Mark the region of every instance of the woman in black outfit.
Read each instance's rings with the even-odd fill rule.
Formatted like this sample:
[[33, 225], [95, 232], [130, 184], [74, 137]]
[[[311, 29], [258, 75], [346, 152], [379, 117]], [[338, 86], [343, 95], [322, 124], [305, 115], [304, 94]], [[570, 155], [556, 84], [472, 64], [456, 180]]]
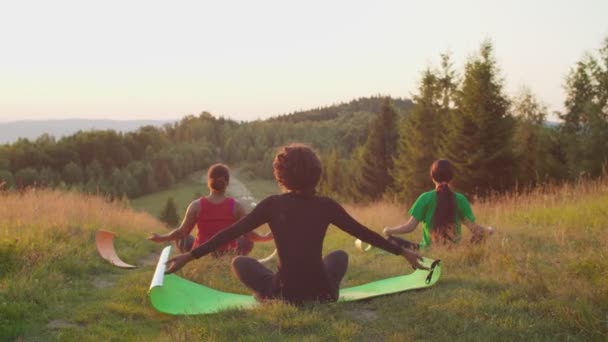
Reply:
[[310, 147], [300, 144], [292, 144], [281, 148], [273, 162], [274, 174], [277, 181], [286, 192], [280, 195], [270, 196], [258, 204], [251, 213], [238, 222], [213, 236], [210, 240], [189, 252], [175, 257], [168, 261], [167, 273], [173, 273], [192, 260], [207, 255], [218, 247], [264, 224], [268, 223], [275, 240], [278, 256], [278, 273], [272, 272], [256, 260], [245, 256], [239, 256], [233, 259], [232, 266], [233, 272], [245, 285], [251, 289], [258, 300], [273, 299], [281, 299], [297, 305], [310, 301], [333, 302], [339, 299], [339, 284], [345, 273], [348, 265], [348, 255], [342, 250], [332, 252], [323, 258], [322, 253], [323, 239], [330, 224], [368, 243], [393, 254], [403, 256], [413, 268], [427, 269], [419, 263], [420, 257], [417, 253], [400, 247], [387, 241], [380, 235], [370, 230], [353, 219], [340, 204], [329, 198], [315, 195], [315, 188], [321, 176], [321, 161]]

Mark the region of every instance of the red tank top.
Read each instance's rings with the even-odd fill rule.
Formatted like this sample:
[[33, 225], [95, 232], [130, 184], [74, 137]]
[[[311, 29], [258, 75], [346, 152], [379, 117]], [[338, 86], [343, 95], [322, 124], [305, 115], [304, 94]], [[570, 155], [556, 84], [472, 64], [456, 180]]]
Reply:
[[[200, 198], [200, 207], [197, 224], [197, 236], [195, 240], [193, 248], [197, 247], [207, 241], [217, 233], [230, 226], [236, 221], [234, 217], [234, 210], [235, 200], [230, 197], [226, 198], [223, 202], [215, 204], [203, 197]], [[237, 245], [236, 240], [233, 240], [217, 249], [219, 250], [236, 249]]]

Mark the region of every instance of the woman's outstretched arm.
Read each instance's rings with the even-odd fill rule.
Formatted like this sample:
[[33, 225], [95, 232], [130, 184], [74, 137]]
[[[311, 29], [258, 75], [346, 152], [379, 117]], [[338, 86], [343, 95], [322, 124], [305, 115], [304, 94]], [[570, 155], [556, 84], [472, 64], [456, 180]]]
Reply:
[[162, 242], [178, 240], [183, 238], [190, 234], [196, 224], [198, 217], [200, 205], [200, 200], [196, 200], [191, 202], [188, 208], [181, 225], [177, 228], [166, 234], [151, 233], [148, 239], [154, 242]]
[[362, 225], [348, 214], [343, 207], [333, 200], [331, 200], [331, 223], [335, 225], [342, 230], [368, 243], [393, 254], [403, 256], [414, 269], [429, 269], [420, 263], [421, 258], [420, 255], [413, 251], [403, 248], [391, 243], [375, 232]]
[[404, 234], [409, 233], [413, 231], [417, 228], [419, 222], [412, 216], [410, 216], [410, 219], [404, 224], [398, 226], [392, 227], [385, 227], [383, 230], [383, 234], [389, 236], [393, 234]]
[[[261, 235], [254, 231], [252, 231], [245, 234], [245, 237], [249, 240], [253, 242], [265, 242], [274, 240], [271, 231], [264, 235]], [[240, 202], [236, 201], [235, 200], [234, 217], [238, 221], [247, 215], [246, 211]]]
[[485, 227], [478, 224], [467, 219], [466, 218], [463, 222], [464, 225], [470, 230], [473, 235], [472, 240], [473, 242], [477, 242], [482, 241], [485, 237], [490, 235], [494, 233], [495, 231], [496, 230], [492, 227]]

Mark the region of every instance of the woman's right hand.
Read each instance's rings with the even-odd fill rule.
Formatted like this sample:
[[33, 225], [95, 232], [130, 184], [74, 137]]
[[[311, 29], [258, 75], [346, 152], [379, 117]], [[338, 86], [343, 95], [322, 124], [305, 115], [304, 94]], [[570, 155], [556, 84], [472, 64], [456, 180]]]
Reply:
[[419, 262], [423, 260], [422, 258], [419, 254], [409, 249], [403, 248], [402, 249], [402, 255], [412, 267], [412, 268], [417, 269], [427, 270], [430, 269]]
[[159, 243], [159, 242], [163, 242], [164, 240], [162, 236], [162, 235], [155, 233], [151, 233], [151, 234], [147, 239], [154, 242]]
[[167, 261], [166, 264], [167, 268], [166, 269], [165, 274], [170, 274], [175, 272], [182, 268], [185, 265], [194, 259], [193, 255], [190, 253], [185, 253], [180, 255], [179, 255], [172, 258]]

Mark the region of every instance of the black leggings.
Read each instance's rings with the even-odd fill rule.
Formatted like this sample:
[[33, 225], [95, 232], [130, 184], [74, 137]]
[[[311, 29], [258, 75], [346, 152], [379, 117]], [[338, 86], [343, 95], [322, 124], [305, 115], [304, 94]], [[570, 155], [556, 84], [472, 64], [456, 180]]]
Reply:
[[[253, 291], [255, 298], [259, 301], [276, 297], [274, 286], [275, 273], [267, 268], [255, 259], [244, 256], [238, 256], [233, 259], [232, 264], [232, 270], [236, 277], [245, 285]], [[336, 301], [339, 296], [339, 289], [340, 283], [346, 272], [348, 265], [348, 254], [341, 250], [337, 250], [330, 253], [323, 258], [324, 266], [330, 281], [333, 293], [331, 297], [331, 301]]]

